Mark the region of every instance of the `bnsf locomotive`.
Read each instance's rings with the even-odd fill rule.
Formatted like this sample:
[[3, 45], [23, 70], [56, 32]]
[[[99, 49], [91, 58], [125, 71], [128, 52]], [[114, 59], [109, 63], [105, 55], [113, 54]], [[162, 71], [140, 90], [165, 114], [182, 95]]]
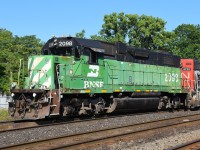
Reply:
[[17, 119], [21, 118], [28, 119], [39, 119], [54, 116], [90, 115], [97, 114], [123, 112], [148, 111], [162, 109], [168, 109], [189, 108], [194, 109], [199, 107], [200, 103], [200, 86], [200, 62], [189, 59], [180, 59], [180, 57], [167, 53], [147, 50], [129, 46], [122, 43], [110, 43], [101, 41], [84, 39], [72, 37], [54, 37], [47, 42], [42, 49], [42, 55], [34, 56], [30, 56], [28, 62], [28, 77], [25, 78], [25, 85], [23, 89], [12, 87], [11, 92], [12, 97], [9, 103], [9, 111], [10, 115]]

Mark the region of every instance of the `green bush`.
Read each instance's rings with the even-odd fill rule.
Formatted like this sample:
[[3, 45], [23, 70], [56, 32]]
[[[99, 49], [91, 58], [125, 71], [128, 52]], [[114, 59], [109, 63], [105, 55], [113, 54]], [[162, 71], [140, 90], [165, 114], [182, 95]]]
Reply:
[[9, 116], [8, 111], [7, 109], [1, 108], [0, 109], [0, 121], [6, 121], [11, 120], [13, 119]]

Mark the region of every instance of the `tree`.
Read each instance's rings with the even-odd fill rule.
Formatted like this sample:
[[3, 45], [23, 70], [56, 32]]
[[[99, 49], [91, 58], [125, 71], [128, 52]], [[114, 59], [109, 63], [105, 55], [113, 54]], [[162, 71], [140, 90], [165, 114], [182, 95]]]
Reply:
[[109, 15], [105, 15], [104, 18], [104, 25], [103, 23], [102, 28], [99, 33], [102, 38], [99, 38], [106, 41], [113, 42], [122, 41], [120, 42], [125, 42], [125, 41], [127, 34], [128, 27], [127, 24], [127, 19], [124, 13], [122, 12], [118, 14], [117, 13], [113, 13]]
[[115, 42], [120, 41], [128, 44], [133, 46], [150, 49], [159, 49], [169, 51], [171, 48], [172, 44], [172, 40], [174, 36], [174, 33], [165, 31], [165, 27], [166, 23], [164, 20], [150, 16], [144, 16], [146, 15], [139, 16], [135, 14], [125, 14], [122, 12], [118, 14], [116, 13], [109, 14], [104, 16], [104, 22], [100, 31], [98, 35], [94, 35], [90, 37], [93, 39], [98, 39], [110, 42]]
[[106, 39], [100, 35], [96, 34], [95, 35], [91, 35], [90, 38], [90, 39], [95, 40], [106, 41]]
[[198, 25], [187, 24], [183, 24], [181, 25], [180, 25], [174, 30], [175, 36], [173, 44], [175, 48], [174, 53], [182, 57], [183, 58], [191, 58], [200, 59], [200, 26]]
[[85, 38], [85, 30], [83, 30], [80, 32], [75, 34], [76, 37], [79, 38]]
[[[13, 43], [14, 39], [12, 33], [9, 31], [5, 29], [0, 29], [0, 82], [0, 92], [2, 93], [6, 92], [7, 94], [9, 91], [10, 84], [9, 83], [10, 76], [11, 64], [9, 60], [12, 56], [11, 53], [12, 55], [13, 46], [14, 48]], [[17, 63], [12, 63], [15, 64]]]
[[[25, 64], [25, 76], [27, 73], [27, 59], [32, 53], [36, 54], [37, 53], [39, 54], [43, 45], [43, 44], [40, 39], [36, 38], [34, 35], [28, 36], [19, 37], [17, 36], [13, 36], [11, 32], [5, 29], [0, 29], [0, 78], [1, 82], [0, 83], [0, 92], [4, 92], [9, 93], [10, 85], [10, 81], [14, 81], [18, 82], [18, 73], [20, 61], [20, 58], [22, 61], [20, 62]], [[23, 86], [23, 82], [22, 73], [21, 75], [21, 82], [20, 86]]]
[[165, 28], [166, 23], [164, 20], [150, 16], [146, 16], [144, 15], [140, 16], [128, 14], [127, 16], [129, 24], [128, 22], [129, 29], [128, 32], [129, 41], [127, 42], [131, 45], [144, 48], [150, 49], [154, 49], [169, 50], [171, 39], [173, 36], [173, 34], [164, 30]]

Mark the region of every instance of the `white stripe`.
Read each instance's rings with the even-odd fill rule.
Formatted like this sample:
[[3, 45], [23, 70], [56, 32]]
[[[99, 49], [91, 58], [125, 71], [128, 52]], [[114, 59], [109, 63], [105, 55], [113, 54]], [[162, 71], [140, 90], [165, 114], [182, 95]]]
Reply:
[[31, 69], [32, 70], [45, 58], [43, 57], [38, 57], [36, 58], [35, 58], [32, 66]]
[[42, 78], [47, 72], [51, 67], [51, 60], [49, 60], [46, 62], [46, 66], [45, 64], [44, 67], [40, 70], [42, 71], [38, 71], [36, 75], [34, 77], [32, 81], [33, 82], [38, 82], [40, 78]]
[[44, 57], [37, 57], [39, 58], [35, 58], [33, 61], [33, 63], [31, 67], [30, 73], [30, 77], [32, 77], [33, 71], [38, 64], [42, 61]]

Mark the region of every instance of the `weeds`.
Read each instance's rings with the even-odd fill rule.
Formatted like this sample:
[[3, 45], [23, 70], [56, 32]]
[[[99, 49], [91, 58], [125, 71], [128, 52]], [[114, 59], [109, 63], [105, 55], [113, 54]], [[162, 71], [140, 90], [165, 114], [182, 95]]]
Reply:
[[13, 119], [9, 116], [8, 111], [8, 110], [4, 108], [0, 108], [0, 121], [6, 121], [11, 120]]

